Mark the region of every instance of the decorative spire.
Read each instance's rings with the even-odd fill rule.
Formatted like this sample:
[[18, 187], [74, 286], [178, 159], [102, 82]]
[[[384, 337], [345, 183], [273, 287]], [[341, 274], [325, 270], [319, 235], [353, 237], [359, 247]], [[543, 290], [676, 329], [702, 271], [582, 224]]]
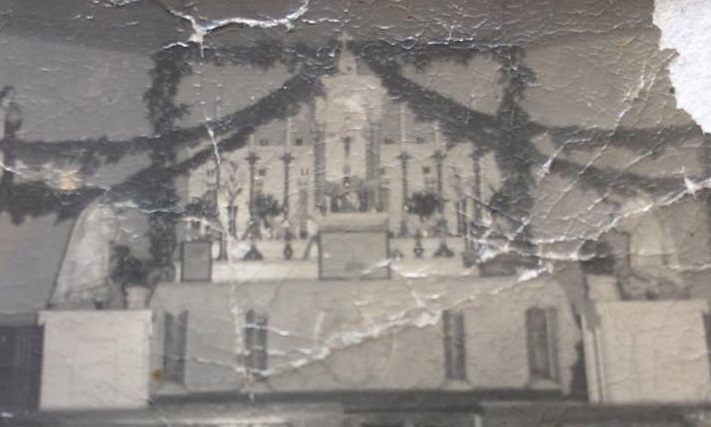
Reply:
[[348, 49], [348, 43], [351, 39], [345, 30], [342, 33], [340, 38], [341, 48], [340, 56], [338, 64], [338, 69], [339, 73], [344, 74], [357, 74], [357, 63], [355, 55]]

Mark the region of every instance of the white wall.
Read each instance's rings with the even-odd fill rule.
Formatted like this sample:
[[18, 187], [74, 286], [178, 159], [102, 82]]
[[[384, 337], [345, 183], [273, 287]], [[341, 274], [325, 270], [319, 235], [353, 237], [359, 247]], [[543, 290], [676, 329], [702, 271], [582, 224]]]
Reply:
[[703, 316], [708, 310], [708, 302], [701, 300], [681, 301], [633, 301], [596, 303], [591, 316], [587, 317], [584, 340], [590, 399], [595, 402], [616, 403], [694, 403], [711, 401], [711, 377]]
[[[580, 336], [564, 292], [558, 283], [547, 278], [517, 283], [515, 277], [484, 278], [430, 276], [420, 279], [396, 279], [388, 281], [324, 281], [292, 279], [243, 283], [218, 283], [163, 284], [158, 287], [151, 304], [154, 310], [178, 313], [188, 309], [187, 355], [184, 391], [247, 390], [250, 385], [239, 359], [244, 350], [242, 334], [245, 314], [250, 308], [268, 313], [269, 388], [276, 391], [392, 389], [397, 390], [446, 388], [441, 311], [447, 309], [461, 309], [464, 315], [467, 354], [466, 369], [469, 380], [457, 385], [466, 389], [525, 389], [530, 386], [525, 321], [525, 310], [531, 307], [554, 307], [558, 308], [560, 375], [560, 390], [567, 391], [571, 378], [571, 368], [577, 360], [575, 346]], [[152, 370], [162, 369], [162, 334], [157, 331], [153, 341]], [[159, 393], [176, 391], [174, 386], [155, 381], [154, 390]]]
[[40, 404], [40, 410], [131, 408], [146, 406], [148, 401], [149, 336], [151, 332], [151, 311], [45, 311], [40, 313], [39, 321], [45, 328], [45, 333]]

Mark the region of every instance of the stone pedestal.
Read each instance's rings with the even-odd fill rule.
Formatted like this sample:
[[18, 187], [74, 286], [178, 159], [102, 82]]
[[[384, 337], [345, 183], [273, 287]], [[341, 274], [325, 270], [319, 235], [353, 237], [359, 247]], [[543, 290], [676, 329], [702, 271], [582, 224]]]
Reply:
[[148, 299], [150, 295], [151, 290], [149, 288], [142, 286], [133, 286], [126, 288], [125, 293], [126, 308], [130, 310], [142, 310], [146, 308], [148, 304]]

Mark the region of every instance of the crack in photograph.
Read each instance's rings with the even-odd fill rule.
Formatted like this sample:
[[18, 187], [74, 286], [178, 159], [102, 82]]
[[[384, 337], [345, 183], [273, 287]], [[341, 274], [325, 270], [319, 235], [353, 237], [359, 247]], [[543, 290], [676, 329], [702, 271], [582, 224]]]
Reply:
[[711, 426], [711, 139], [709, 27], [711, 0], [444, 0], [23, 0], [0, 0], [0, 397], [0, 426], [589, 427]]

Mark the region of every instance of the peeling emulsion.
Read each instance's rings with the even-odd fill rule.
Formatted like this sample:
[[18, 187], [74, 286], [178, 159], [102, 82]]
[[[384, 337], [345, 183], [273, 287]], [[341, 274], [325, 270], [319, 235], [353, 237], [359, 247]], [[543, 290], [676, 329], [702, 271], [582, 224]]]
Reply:
[[709, 119], [711, 115], [704, 101], [703, 96], [698, 96], [707, 87], [710, 77], [706, 65], [710, 59], [707, 47], [708, 43], [708, 32], [705, 25], [711, 14], [711, 8], [706, 2], [695, 0], [676, 1], [656, 0], [653, 19], [656, 26], [661, 30], [660, 43], [660, 48], [673, 50], [676, 55], [669, 67], [670, 77], [674, 85], [676, 99], [679, 107], [687, 111], [704, 130], [708, 131], [710, 124]]
[[289, 28], [293, 28], [293, 22], [300, 19], [308, 10], [309, 0], [304, 0], [297, 10], [279, 18], [261, 19], [252, 19], [239, 17], [235, 17], [211, 20], [203, 24], [199, 22], [199, 18], [185, 12], [175, 10], [166, 2], [162, 3], [164, 8], [170, 13], [189, 22], [192, 30], [191, 34], [188, 41], [203, 46], [205, 36], [213, 32], [227, 27], [234, 26], [265, 28], [270, 28], [282, 26]]

